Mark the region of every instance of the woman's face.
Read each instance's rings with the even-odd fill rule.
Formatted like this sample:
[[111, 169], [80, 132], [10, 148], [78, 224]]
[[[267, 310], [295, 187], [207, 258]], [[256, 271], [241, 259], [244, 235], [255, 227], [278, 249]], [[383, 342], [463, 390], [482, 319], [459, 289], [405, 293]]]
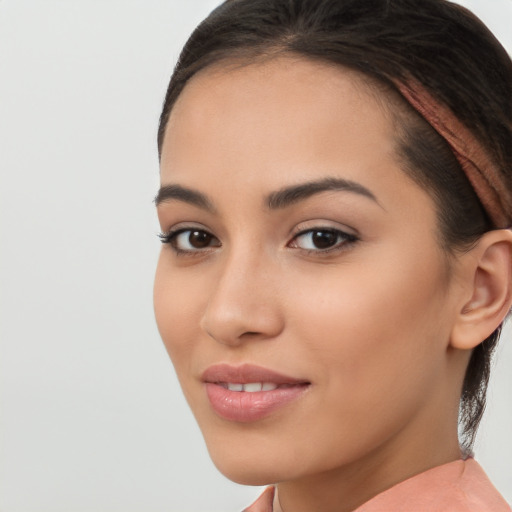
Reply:
[[[338, 469], [374, 457], [389, 459], [406, 450], [420, 449], [445, 427], [447, 383], [451, 380], [448, 345], [456, 307], [446, 258], [438, 244], [436, 215], [431, 197], [404, 174], [395, 150], [395, 131], [381, 104], [354, 73], [324, 64], [283, 57], [262, 63], [203, 71], [186, 86], [171, 114], [163, 147], [158, 215], [164, 239], [156, 276], [154, 296], [157, 323], [188, 402], [200, 426], [214, 462], [227, 477], [243, 483], [264, 484]], [[456, 409], [450, 408], [450, 420], [456, 421]]]

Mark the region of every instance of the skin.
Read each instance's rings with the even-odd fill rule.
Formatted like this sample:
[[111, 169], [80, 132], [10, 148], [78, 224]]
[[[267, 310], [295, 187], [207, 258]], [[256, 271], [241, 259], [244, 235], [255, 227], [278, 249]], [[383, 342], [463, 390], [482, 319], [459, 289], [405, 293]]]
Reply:
[[[194, 77], [181, 94], [168, 122], [161, 160], [161, 184], [186, 187], [207, 196], [212, 211], [179, 197], [158, 203], [158, 216], [163, 233], [178, 227], [202, 230], [213, 235], [211, 246], [177, 254], [172, 244], [163, 244], [153, 292], [157, 323], [186, 397], [202, 431], [213, 462], [231, 480], [250, 485], [278, 484], [277, 510], [340, 512], [352, 510], [388, 487], [426, 469], [460, 458], [457, 434], [457, 415], [461, 386], [470, 351], [454, 349], [450, 341], [463, 302], [468, 299], [463, 262], [449, 260], [440, 247], [433, 199], [403, 173], [396, 155], [393, 124], [382, 105], [353, 72], [298, 58], [282, 57], [255, 64], [207, 69]], [[261, 420], [247, 424], [228, 421], [215, 414], [208, 401], [200, 374], [211, 365], [253, 363], [312, 383], [302, 397]], [[286, 187], [329, 178], [348, 180], [366, 188], [375, 198], [352, 191], [336, 190], [319, 192], [281, 208], [268, 208], [268, 196]], [[327, 253], [314, 248], [310, 235], [296, 234], [312, 228], [340, 230], [358, 238], [354, 243], [343, 239]], [[188, 234], [180, 237], [180, 248], [187, 248]]]

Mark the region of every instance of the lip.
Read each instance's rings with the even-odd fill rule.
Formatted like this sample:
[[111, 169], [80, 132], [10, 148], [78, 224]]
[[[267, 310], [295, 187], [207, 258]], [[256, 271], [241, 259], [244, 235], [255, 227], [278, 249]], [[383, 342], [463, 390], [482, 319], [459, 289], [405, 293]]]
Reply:
[[237, 366], [233, 366], [226, 364], [219, 364], [208, 367], [202, 375], [202, 380], [208, 383], [231, 382], [235, 383], [268, 382], [272, 382], [279, 385], [290, 384], [290, 385], [303, 384], [308, 382], [306, 379], [294, 378], [257, 365], [245, 364]]
[[[210, 366], [202, 375], [202, 379], [205, 384], [206, 393], [213, 410], [222, 418], [230, 421], [246, 423], [260, 420], [270, 415], [279, 409], [301, 397], [310, 386], [310, 382], [304, 379], [290, 377], [266, 368], [249, 364], [245, 364], [238, 366], [232, 366], [225, 364]], [[277, 388], [272, 390], [251, 392], [241, 391], [231, 391], [224, 386], [228, 383], [246, 384], [256, 382], [277, 384]]]

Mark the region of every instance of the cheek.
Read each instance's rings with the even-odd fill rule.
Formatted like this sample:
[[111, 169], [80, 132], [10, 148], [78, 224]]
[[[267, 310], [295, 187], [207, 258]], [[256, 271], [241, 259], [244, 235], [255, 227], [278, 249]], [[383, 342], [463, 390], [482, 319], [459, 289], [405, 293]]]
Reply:
[[446, 300], [444, 274], [436, 258], [419, 266], [416, 259], [382, 254], [380, 260], [370, 265], [366, 262], [352, 263], [324, 276], [318, 274], [314, 280], [305, 272], [296, 281], [307, 294], [296, 289], [289, 295], [294, 297], [293, 310], [295, 337], [303, 341], [310, 358], [322, 372], [320, 378], [331, 390], [352, 390], [346, 400], [352, 400], [355, 408], [359, 402], [379, 406], [385, 394], [414, 393], [424, 392], [444, 353], [446, 339], [449, 334], [449, 317], [443, 322], [443, 310]]
[[[294, 343], [288, 348], [301, 361], [307, 361], [318, 391], [313, 409], [297, 422], [305, 428], [294, 427], [298, 443], [306, 453], [313, 445], [308, 457], [322, 465], [337, 464], [358, 457], [391, 436], [418, 414], [422, 404], [435, 392], [433, 383], [441, 381], [440, 374], [443, 370], [445, 346], [442, 340], [449, 324], [442, 321], [444, 286], [439, 266], [418, 269], [414, 262], [409, 265], [391, 257], [387, 264], [381, 259], [379, 271], [369, 270], [366, 264], [341, 266], [337, 275], [331, 271], [328, 276], [302, 274], [294, 278], [297, 286], [289, 289], [289, 326]], [[392, 272], [399, 263], [400, 273]], [[310, 439], [326, 440], [311, 444]]]
[[198, 311], [201, 307], [201, 302], [204, 292], [196, 285], [196, 281], [186, 277], [184, 273], [173, 269], [168, 261], [168, 256], [164, 248], [161, 253], [157, 267], [155, 278], [153, 300], [156, 321], [161, 337], [178, 374], [182, 371], [181, 367], [188, 364], [194, 345], [199, 327]]

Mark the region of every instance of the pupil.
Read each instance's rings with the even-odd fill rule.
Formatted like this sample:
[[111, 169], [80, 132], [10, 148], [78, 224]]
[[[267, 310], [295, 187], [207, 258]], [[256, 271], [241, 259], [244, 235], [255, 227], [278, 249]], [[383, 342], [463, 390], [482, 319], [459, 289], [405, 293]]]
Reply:
[[201, 248], [208, 247], [211, 241], [211, 235], [205, 232], [199, 231], [193, 231], [189, 236], [189, 243], [195, 248]]
[[322, 249], [328, 248], [333, 246], [337, 241], [337, 236], [335, 233], [326, 231], [318, 231], [313, 233], [312, 237], [313, 239], [313, 243], [317, 248]]

